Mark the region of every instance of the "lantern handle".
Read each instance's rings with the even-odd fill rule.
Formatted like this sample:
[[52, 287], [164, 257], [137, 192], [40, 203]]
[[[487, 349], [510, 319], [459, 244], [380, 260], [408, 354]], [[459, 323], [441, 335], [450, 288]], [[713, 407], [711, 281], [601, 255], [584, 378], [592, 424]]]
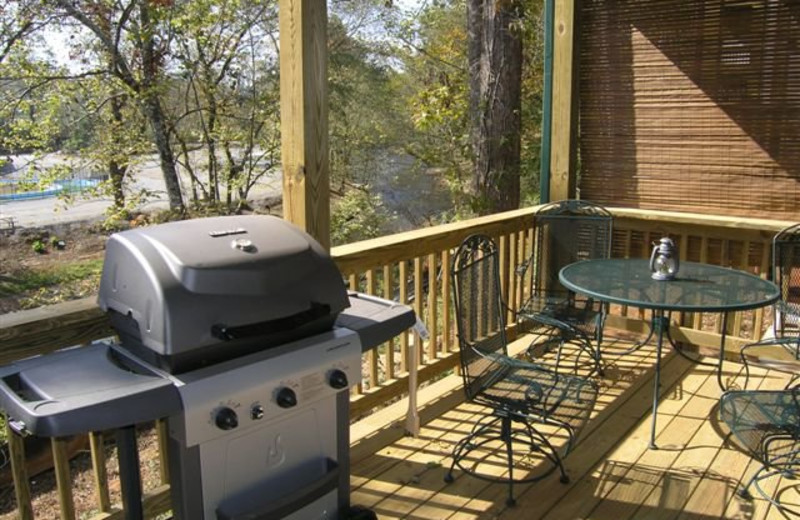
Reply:
[[659, 247], [654, 241], [649, 264], [649, 267], [651, 272], [655, 272], [655, 260]]

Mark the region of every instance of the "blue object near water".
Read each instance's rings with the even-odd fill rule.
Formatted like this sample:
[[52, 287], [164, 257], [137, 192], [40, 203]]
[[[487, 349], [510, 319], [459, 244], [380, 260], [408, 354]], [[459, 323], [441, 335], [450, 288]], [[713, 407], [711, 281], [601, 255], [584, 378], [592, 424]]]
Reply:
[[[12, 180], [0, 180], [0, 201], [11, 200], [27, 200], [54, 197], [62, 193], [67, 193], [80, 192], [97, 186], [100, 181], [95, 179], [69, 179], [55, 182], [46, 189], [33, 191], [19, 191], [19, 182]], [[2, 193], [2, 188], [11, 185], [11, 193]]]

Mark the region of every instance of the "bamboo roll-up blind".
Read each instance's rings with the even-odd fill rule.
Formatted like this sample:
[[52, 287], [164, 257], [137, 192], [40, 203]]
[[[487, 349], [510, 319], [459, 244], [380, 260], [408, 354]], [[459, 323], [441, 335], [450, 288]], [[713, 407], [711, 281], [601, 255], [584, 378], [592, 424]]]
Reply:
[[795, 220], [800, 218], [800, 0], [583, 0], [580, 23], [580, 197], [608, 205]]

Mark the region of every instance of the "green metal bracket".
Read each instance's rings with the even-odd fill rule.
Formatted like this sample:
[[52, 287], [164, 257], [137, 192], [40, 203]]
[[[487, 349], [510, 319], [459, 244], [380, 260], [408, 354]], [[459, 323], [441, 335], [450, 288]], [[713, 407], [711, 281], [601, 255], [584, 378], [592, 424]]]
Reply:
[[541, 137], [540, 172], [540, 204], [550, 202], [550, 172], [551, 138], [552, 102], [553, 49], [554, 31], [554, 18], [555, 0], [544, 0], [544, 62], [543, 85], [543, 103]]

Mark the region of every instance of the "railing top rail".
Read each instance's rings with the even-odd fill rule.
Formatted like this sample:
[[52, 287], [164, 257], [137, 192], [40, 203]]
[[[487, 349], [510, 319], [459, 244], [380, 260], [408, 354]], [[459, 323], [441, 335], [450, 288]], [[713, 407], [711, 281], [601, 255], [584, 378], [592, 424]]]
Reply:
[[672, 225], [695, 227], [709, 227], [742, 231], [749, 231], [758, 233], [770, 238], [777, 232], [794, 223], [790, 221], [755, 218], [725, 216], [644, 209], [609, 207], [608, 209], [616, 219], [623, 221], [627, 219], [650, 222], [667, 226]]
[[[332, 255], [343, 274], [348, 275], [455, 247], [471, 233], [486, 233], [492, 235], [501, 235], [524, 229], [533, 224], [534, 215], [540, 205], [516, 210], [392, 235], [333, 248]], [[87, 342], [113, 334], [106, 318], [97, 306], [95, 296], [22, 312], [0, 315], [0, 364], [63, 347]], [[735, 239], [756, 238], [767, 241], [778, 231], [788, 226], [790, 222], [766, 219], [744, 218], [628, 208], [608, 208], [615, 216], [617, 226], [636, 223], [636, 227], [652, 228], [652, 231], [685, 232], [692, 229], [715, 228], [714, 237]]]
[[334, 247], [331, 252], [339, 268], [345, 275], [378, 266], [424, 255], [434, 251], [440, 251], [458, 246], [464, 238], [473, 233], [502, 234], [523, 229], [533, 223], [534, 214], [539, 207], [538, 205], [516, 210], [395, 234], [387, 236]]

